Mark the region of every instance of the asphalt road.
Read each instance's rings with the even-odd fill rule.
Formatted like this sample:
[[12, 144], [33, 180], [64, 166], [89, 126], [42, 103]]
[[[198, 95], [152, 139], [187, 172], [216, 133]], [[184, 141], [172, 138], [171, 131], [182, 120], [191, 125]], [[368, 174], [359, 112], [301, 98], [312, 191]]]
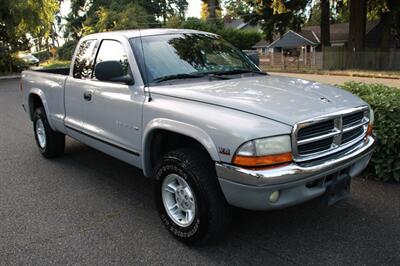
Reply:
[[352, 186], [352, 196], [332, 207], [323, 207], [315, 201], [300, 206], [272, 212], [255, 212], [236, 210], [229, 234], [219, 242], [200, 248], [190, 248], [176, 241], [163, 227], [157, 215], [152, 198], [151, 181], [143, 177], [139, 170], [68, 138], [65, 156], [54, 160], [47, 160], [40, 156], [35, 145], [30, 122], [21, 107], [18, 95], [18, 80], [10, 81], [0, 81], [0, 265], [16, 264], [20, 265], [77, 264], [107, 265], [112, 264], [177, 264], [282, 265], [400, 265], [400, 185], [386, 184], [355, 179]]
[[349, 76], [329, 75], [310, 74], [296, 73], [273, 72], [268, 73], [272, 75], [285, 76], [303, 79], [320, 82], [321, 83], [325, 83], [333, 85], [341, 84], [352, 81], [356, 82], [360, 82], [372, 84], [377, 83], [382, 84], [387, 86], [400, 88], [400, 79], [377, 78], [363, 77], [353, 77]]

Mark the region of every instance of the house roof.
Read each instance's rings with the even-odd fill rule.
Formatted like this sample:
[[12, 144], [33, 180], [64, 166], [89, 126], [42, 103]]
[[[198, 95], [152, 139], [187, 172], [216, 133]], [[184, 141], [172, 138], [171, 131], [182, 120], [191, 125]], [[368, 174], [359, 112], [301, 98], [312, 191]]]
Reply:
[[[340, 23], [336, 24], [331, 24], [330, 27], [330, 42], [334, 43], [337, 42], [346, 42], [348, 41], [349, 29], [349, 23]], [[312, 31], [316, 34], [319, 39], [321, 35], [321, 33], [320, 26], [307, 26], [302, 28], [302, 30]], [[374, 27], [378, 25], [380, 21], [379, 20], [375, 20], [373, 21], [367, 21], [366, 26], [366, 34], [371, 31]]]
[[313, 41], [305, 37], [298, 33], [291, 30], [287, 31], [282, 37], [271, 43], [268, 47], [269, 48], [283, 47], [284, 48], [291, 48], [308, 45], [316, 46], [319, 44], [311, 33], [307, 32], [303, 32], [303, 34], [307, 35], [311, 35], [307, 37], [312, 37]]
[[263, 39], [261, 40], [251, 47], [254, 48], [263, 48], [267, 47], [270, 43], [270, 42]]
[[225, 27], [230, 28], [237, 29], [241, 29], [247, 25], [247, 23], [242, 19], [231, 19], [229, 20], [224, 23]]
[[257, 23], [258, 24], [253, 24], [249, 22], [246, 22], [242, 19], [230, 19], [226, 18], [224, 23], [225, 27], [230, 28], [236, 29], [253, 30], [257, 30], [257, 31], [261, 30], [261, 26]]
[[[274, 38], [274, 42], [270, 43], [266, 41], [261, 41], [257, 43], [252, 48], [262, 48], [285, 47], [296, 47], [304, 45], [320, 45], [320, 37], [321, 33], [320, 26], [307, 26], [302, 28], [302, 30], [298, 32], [291, 31], [291, 30], [286, 33], [280, 38]], [[349, 29], [349, 23], [341, 23], [337, 24], [330, 24], [330, 43], [342, 43], [348, 41]], [[375, 20], [373, 21], [368, 21], [366, 24], [366, 35], [379, 24], [380, 20]], [[286, 35], [290, 32], [290, 33], [287, 37]], [[285, 37], [283, 41], [280, 40]]]
[[317, 44], [320, 43], [320, 39], [319, 38], [315, 33], [316, 32], [309, 30], [303, 29], [299, 32], [296, 33], [300, 35], [304, 38], [305, 38], [310, 41]]

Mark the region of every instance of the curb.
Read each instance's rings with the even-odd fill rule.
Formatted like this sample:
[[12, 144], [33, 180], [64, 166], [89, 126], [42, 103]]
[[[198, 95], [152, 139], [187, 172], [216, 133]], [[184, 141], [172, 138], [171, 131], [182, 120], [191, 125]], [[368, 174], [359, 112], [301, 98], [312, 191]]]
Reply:
[[21, 78], [21, 75], [10, 75], [6, 76], [0, 76], [0, 80], [15, 79]]
[[379, 79], [385, 79], [400, 80], [400, 75], [399, 77], [395, 76], [384, 76], [375, 75], [377, 76], [365, 74], [361, 74], [353, 73], [355, 74], [336, 73], [320, 73], [316, 72], [312, 73], [301, 72], [291, 71], [284, 71], [266, 70], [266, 72], [273, 73], [281, 73], [296, 74], [315, 75], [324, 75], [335, 76], [354, 77], [368, 78]]

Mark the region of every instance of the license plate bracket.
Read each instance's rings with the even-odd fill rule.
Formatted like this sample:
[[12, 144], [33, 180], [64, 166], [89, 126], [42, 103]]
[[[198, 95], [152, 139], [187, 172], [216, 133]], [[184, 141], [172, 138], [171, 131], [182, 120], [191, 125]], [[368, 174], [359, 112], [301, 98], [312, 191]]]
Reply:
[[327, 185], [325, 194], [322, 198], [323, 202], [327, 205], [330, 206], [343, 199], [349, 196], [350, 192], [351, 181], [351, 177], [347, 174], [341, 174], [343, 175], [338, 175], [330, 180], [328, 185]]

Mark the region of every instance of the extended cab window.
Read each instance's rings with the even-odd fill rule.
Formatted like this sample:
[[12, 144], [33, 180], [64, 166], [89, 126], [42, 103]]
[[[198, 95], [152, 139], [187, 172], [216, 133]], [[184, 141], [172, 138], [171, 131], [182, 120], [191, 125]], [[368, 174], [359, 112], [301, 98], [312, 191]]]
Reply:
[[93, 63], [95, 55], [96, 50], [96, 46], [97, 40], [87, 40], [82, 42], [76, 55], [74, 64], [73, 75], [74, 78], [83, 79], [89, 78], [92, 76], [93, 68]]
[[123, 46], [120, 42], [113, 40], [103, 40], [99, 49], [99, 51], [96, 60], [96, 64], [100, 62], [107, 61], [118, 61], [122, 64], [124, 71], [124, 75], [127, 75], [129, 72], [129, 66], [127, 54], [126, 54]]

